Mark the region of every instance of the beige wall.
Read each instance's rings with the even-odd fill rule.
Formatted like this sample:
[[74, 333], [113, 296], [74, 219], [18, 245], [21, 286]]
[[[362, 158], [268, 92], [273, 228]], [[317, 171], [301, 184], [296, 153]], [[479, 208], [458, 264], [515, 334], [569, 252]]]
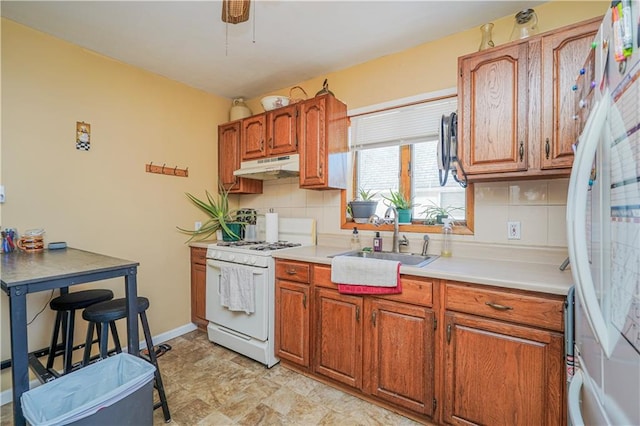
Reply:
[[[186, 199], [184, 192], [200, 194], [217, 186], [217, 124], [227, 120], [230, 101], [109, 59], [3, 19], [2, 28], [2, 180], [8, 198], [2, 208], [2, 227], [17, 227], [20, 232], [33, 228], [45, 228], [45, 242], [65, 241], [71, 246], [140, 262], [138, 273], [139, 293], [150, 298], [149, 321], [155, 335], [190, 323], [189, 253], [185, 235], [176, 232], [176, 225], [188, 227], [204, 217]], [[29, 347], [34, 350], [48, 345], [53, 315], [46, 309], [29, 328]], [[8, 297], [1, 297], [2, 359], [10, 358]], [[75, 121], [91, 123], [91, 151], [75, 150]], [[150, 162], [189, 169], [189, 178], [146, 173], [145, 164]], [[28, 296], [28, 319], [32, 317], [47, 303], [48, 292]], [[102, 284], [122, 296], [122, 279]], [[10, 388], [10, 375], [2, 374], [2, 390]]]
[[[189, 323], [189, 258], [184, 236], [175, 231], [176, 224], [187, 227], [204, 218], [185, 200], [184, 191], [199, 194], [216, 187], [217, 175], [216, 125], [227, 120], [230, 101], [111, 60], [3, 19], [2, 24], [2, 122], [1, 181], [6, 187], [7, 201], [1, 208], [2, 226], [20, 229], [45, 228], [47, 241], [65, 241], [72, 246], [139, 261], [139, 292], [151, 299], [150, 319], [153, 335], [166, 332]], [[456, 85], [457, 56], [477, 50], [481, 35], [477, 28], [344, 70], [300, 83], [311, 96], [320, 89], [323, 79], [328, 77], [331, 90], [352, 109], [451, 87]], [[319, 232], [339, 233], [338, 191], [320, 192], [299, 190], [287, 180], [266, 186], [265, 195], [236, 197], [242, 205], [281, 208], [285, 216], [309, 215], [318, 218]], [[542, 31], [605, 13], [607, 2], [556, 2], [536, 7]], [[30, 349], [47, 346], [53, 315], [46, 309], [29, 328]], [[188, 179], [144, 173], [144, 165], [149, 162], [189, 168]], [[90, 122], [92, 149], [86, 153], [75, 149], [75, 121]], [[1, 359], [9, 358], [8, 313], [7, 297], [1, 298]], [[520, 203], [510, 197], [509, 184], [495, 184], [498, 195], [487, 202], [488, 209]], [[511, 33], [512, 15], [495, 22], [494, 41], [500, 45]], [[29, 319], [47, 303], [48, 293], [28, 296]], [[544, 183], [545, 194], [563, 193], [564, 188]], [[122, 296], [120, 280], [103, 284]], [[254, 112], [260, 112], [259, 97], [247, 102]], [[10, 388], [10, 376], [2, 373], [2, 390]], [[477, 236], [484, 233], [476, 221]], [[275, 93], [289, 94], [289, 87]], [[541, 244], [564, 244], [547, 240]]]

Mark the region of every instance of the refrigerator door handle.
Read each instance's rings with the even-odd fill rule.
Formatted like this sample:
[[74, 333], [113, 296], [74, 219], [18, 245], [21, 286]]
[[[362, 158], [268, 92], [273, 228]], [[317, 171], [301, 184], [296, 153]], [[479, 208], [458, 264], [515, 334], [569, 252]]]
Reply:
[[583, 384], [583, 374], [580, 369], [576, 369], [573, 377], [569, 385], [568, 394], [568, 410], [570, 425], [573, 426], [583, 426], [585, 425], [580, 408], [580, 394]]
[[586, 210], [589, 188], [588, 183], [590, 178], [592, 165], [609, 112], [610, 100], [610, 95], [607, 89], [600, 101], [596, 103], [581, 136], [574, 164], [571, 175], [567, 203], [567, 222], [571, 268], [576, 287], [576, 291], [584, 307], [587, 320], [600, 344], [608, 358], [611, 354], [610, 339], [607, 330], [607, 326], [598, 300], [594, 283], [591, 274], [587, 249], [586, 226]]

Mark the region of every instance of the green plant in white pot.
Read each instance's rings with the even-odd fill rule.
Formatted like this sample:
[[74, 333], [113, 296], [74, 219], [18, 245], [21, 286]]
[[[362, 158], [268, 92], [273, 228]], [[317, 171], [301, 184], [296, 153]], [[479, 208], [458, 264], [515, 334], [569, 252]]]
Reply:
[[373, 199], [377, 194], [377, 192], [372, 193], [372, 190], [366, 190], [361, 188], [358, 192], [358, 197], [349, 203], [349, 208], [354, 222], [359, 223], [367, 223], [370, 217], [374, 215], [377, 207], [378, 201]]
[[201, 200], [187, 192], [186, 195], [192, 203], [209, 216], [209, 219], [197, 230], [192, 230], [176, 227], [181, 232], [191, 235], [190, 241], [194, 239], [203, 240], [208, 238], [220, 230], [227, 235], [230, 240], [239, 240], [242, 223], [237, 220], [237, 210], [233, 210], [229, 208], [228, 191], [221, 185], [216, 198], [205, 190], [206, 200]]

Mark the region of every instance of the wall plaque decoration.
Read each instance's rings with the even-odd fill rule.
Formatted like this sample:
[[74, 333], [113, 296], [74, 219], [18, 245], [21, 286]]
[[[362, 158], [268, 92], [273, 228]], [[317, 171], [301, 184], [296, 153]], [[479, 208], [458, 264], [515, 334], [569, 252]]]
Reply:
[[90, 148], [90, 124], [83, 122], [76, 122], [76, 149], [81, 150], [88, 151]]

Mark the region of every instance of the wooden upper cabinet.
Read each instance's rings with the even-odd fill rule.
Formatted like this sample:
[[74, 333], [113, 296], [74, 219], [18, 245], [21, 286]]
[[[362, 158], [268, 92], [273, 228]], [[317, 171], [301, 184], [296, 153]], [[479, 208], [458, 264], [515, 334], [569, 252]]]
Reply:
[[458, 153], [470, 181], [546, 177], [564, 177], [569, 175], [573, 160], [572, 144], [577, 140], [579, 129], [578, 123], [574, 118], [576, 93], [572, 90], [577, 76], [589, 53], [590, 45], [597, 31], [601, 18], [595, 18], [502, 46], [460, 57], [458, 85], [459, 96], [458, 139]]
[[278, 108], [269, 112], [252, 116], [242, 120], [241, 157], [242, 161], [252, 160], [297, 152], [297, 128], [296, 124], [297, 108], [295, 104], [286, 107]]
[[346, 189], [347, 178], [348, 124], [346, 105], [338, 100], [333, 96], [329, 94], [315, 97], [301, 103], [299, 115], [300, 187], [308, 189]]
[[461, 104], [458, 122], [462, 135], [459, 149], [466, 173], [470, 175], [482, 173], [506, 172], [527, 170], [527, 114], [528, 92], [527, 59], [528, 47], [526, 42], [492, 49], [485, 53], [466, 56], [459, 59], [459, 86]]
[[269, 113], [267, 117], [267, 157], [297, 152], [297, 108], [295, 104], [285, 107], [279, 108]]
[[542, 48], [542, 94], [543, 124], [541, 158], [541, 168], [571, 168], [573, 161], [573, 154], [572, 145], [576, 142], [580, 130], [574, 117], [576, 113], [574, 108], [576, 95], [572, 89], [576, 82], [577, 75], [584, 63], [594, 38], [599, 28], [601, 17], [593, 20], [555, 32], [541, 38]]
[[219, 182], [225, 189], [231, 193], [262, 193], [263, 186], [262, 181], [251, 179], [237, 177], [232, 173], [240, 167], [240, 153], [241, 121], [234, 121], [218, 126], [218, 152]]
[[267, 153], [266, 137], [267, 133], [267, 120], [266, 113], [263, 113], [246, 118], [242, 120], [241, 147], [241, 161], [251, 160], [266, 157]]

